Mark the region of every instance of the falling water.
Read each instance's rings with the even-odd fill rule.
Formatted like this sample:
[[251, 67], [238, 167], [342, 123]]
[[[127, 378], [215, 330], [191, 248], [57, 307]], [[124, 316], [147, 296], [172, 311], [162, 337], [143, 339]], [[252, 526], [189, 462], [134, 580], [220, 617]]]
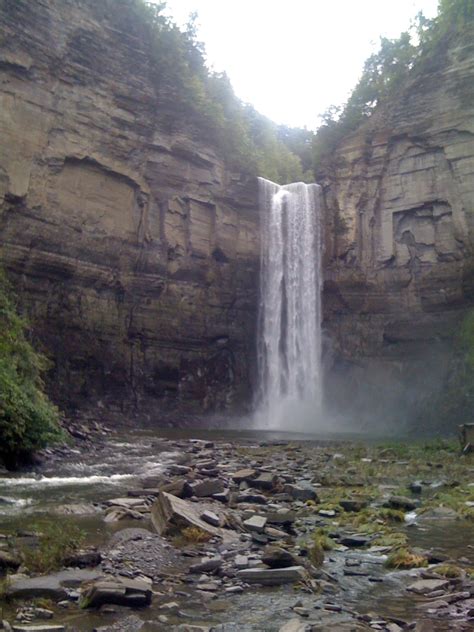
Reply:
[[273, 428], [284, 429], [311, 429], [320, 415], [322, 399], [321, 350], [321, 233], [319, 195], [320, 187], [314, 184], [295, 183], [281, 186], [259, 177], [262, 246], [261, 251], [260, 307], [258, 329], [258, 358], [259, 380], [257, 423]]

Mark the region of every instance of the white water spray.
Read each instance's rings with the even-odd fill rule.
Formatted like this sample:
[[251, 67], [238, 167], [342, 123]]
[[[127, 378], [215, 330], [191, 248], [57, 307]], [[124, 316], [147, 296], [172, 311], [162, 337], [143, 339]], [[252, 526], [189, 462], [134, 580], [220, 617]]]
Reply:
[[321, 348], [321, 291], [322, 287], [321, 254], [320, 187], [314, 184], [295, 183], [281, 186], [259, 177], [261, 225], [261, 268], [258, 334], [258, 359], [259, 381], [257, 424], [276, 429], [315, 430], [317, 421], [321, 414], [322, 394]]

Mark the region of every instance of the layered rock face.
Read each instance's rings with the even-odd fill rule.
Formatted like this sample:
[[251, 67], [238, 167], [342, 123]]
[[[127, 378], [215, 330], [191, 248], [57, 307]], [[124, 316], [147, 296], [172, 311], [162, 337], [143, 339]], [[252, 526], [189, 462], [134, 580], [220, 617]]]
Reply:
[[471, 38], [467, 37], [447, 52], [444, 61], [433, 60], [437, 68], [428, 68], [401, 91], [389, 106], [383, 106], [372, 116], [369, 122], [340, 145], [330, 169], [321, 175], [326, 206], [325, 326], [335, 360], [332, 386], [337, 390], [339, 403], [347, 395], [346, 407], [375, 410], [380, 424], [394, 412], [402, 416], [418, 402], [438, 388], [448, 369], [453, 348], [453, 339], [465, 314], [474, 299], [473, 249], [474, 217], [474, 52]]
[[49, 377], [50, 392], [60, 403], [74, 406], [96, 401], [121, 409], [147, 402], [153, 410], [228, 410], [249, 399], [249, 373], [253, 359], [258, 255], [256, 184], [230, 172], [213, 148], [188, 127], [171, 133], [165, 126], [151, 79], [146, 43], [129, 23], [115, 23], [121, 12], [107, 11], [108, 3], [91, 0], [3, 0], [0, 4], [1, 43], [0, 54], [0, 255], [32, 324], [55, 366]]

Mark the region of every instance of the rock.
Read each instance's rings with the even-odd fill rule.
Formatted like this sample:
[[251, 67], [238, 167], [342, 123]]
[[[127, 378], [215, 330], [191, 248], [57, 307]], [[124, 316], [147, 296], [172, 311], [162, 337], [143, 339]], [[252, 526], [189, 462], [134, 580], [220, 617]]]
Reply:
[[66, 628], [65, 626], [58, 624], [30, 624], [26, 625], [14, 623], [12, 627], [13, 632], [65, 632]]
[[227, 487], [223, 492], [211, 495], [213, 499], [223, 503], [228, 503], [230, 499], [230, 491]]
[[241, 555], [237, 555], [235, 558], [234, 564], [237, 569], [243, 569], [248, 567], [249, 561], [247, 556]]
[[257, 472], [253, 469], [243, 469], [229, 475], [231, 476], [232, 480], [238, 484], [243, 481], [250, 481], [257, 476]]
[[19, 568], [21, 564], [21, 559], [16, 555], [7, 551], [0, 549], [0, 569], [10, 569], [15, 570]]
[[282, 508], [268, 513], [266, 515], [268, 522], [272, 524], [289, 525], [293, 523], [295, 519], [295, 512], [286, 508]]
[[213, 512], [208, 510], [205, 510], [200, 516], [201, 519], [205, 522], [213, 526], [217, 527], [221, 526], [221, 522], [219, 516]]
[[409, 486], [410, 491], [414, 494], [421, 494], [423, 489], [422, 484], [416, 481], [410, 483]]
[[206, 573], [213, 572], [222, 567], [223, 561], [222, 557], [217, 556], [212, 558], [204, 558], [198, 563], [193, 565], [189, 568], [189, 572], [195, 574], [202, 573]]
[[386, 502], [385, 506], [395, 509], [399, 509], [409, 511], [416, 509], [418, 503], [409, 498], [402, 496], [390, 496]]
[[368, 506], [368, 502], [366, 500], [354, 499], [342, 499], [339, 503], [344, 510], [348, 512], [359, 512]]
[[267, 517], [255, 515], [248, 519], [243, 522], [243, 526], [249, 531], [257, 532], [258, 533], [262, 533], [267, 521]]
[[259, 494], [250, 490], [245, 491], [247, 492], [239, 493], [237, 497], [237, 503], [244, 503], [261, 504], [263, 505], [268, 503], [267, 498], [261, 494]]
[[64, 566], [68, 567], [83, 568], [91, 567], [95, 567], [99, 565], [102, 559], [101, 553], [95, 549], [91, 548], [92, 549], [87, 549], [79, 550], [67, 556], [64, 561]]
[[284, 492], [290, 495], [294, 500], [300, 500], [304, 502], [310, 500], [315, 502], [319, 502], [318, 496], [315, 490], [308, 486], [301, 486], [293, 484], [286, 484], [284, 487]]
[[122, 577], [114, 577], [110, 576], [97, 580], [82, 587], [80, 603], [81, 607], [86, 608], [96, 608], [106, 604], [113, 604], [131, 607], [142, 607], [150, 605], [152, 597], [151, 583], [135, 579], [129, 579]]
[[305, 569], [301, 566], [294, 566], [285, 568], [271, 569], [255, 568], [239, 570], [237, 573], [237, 578], [248, 583], [256, 583], [266, 585], [278, 585], [288, 583], [292, 583], [304, 580], [307, 577]]
[[287, 550], [276, 546], [269, 546], [265, 548], [262, 557], [262, 561], [272, 568], [284, 568], [298, 565], [298, 559], [291, 553]]
[[9, 597], [20, 599], [47, 598], [55, 600], [61, 600], [67, 598], [69, 588], [77, 588], [85, 581], [92, 581], [102, 576], [102, 572], [98, 572], [83, 569], [79, 570], [68, 570], [49, 575], [39, 577], [27, 578], [16, 580], [12, 579], [7, 587], [7, 593]]
[[279, 628], [279, 632], [306, 632], [310, 629], [309, 625], [301, 621], [300, 619], [294, 618], [289, 621]]
[[152, 508], [151, 516], [153, 525], [158, 533], [162, 535], [177, 533], [184, 527], [194, 526], [213, 535], [217, 536], [222, 535], [222, 530], [203, 521], [200, 517], [201, 511], [191, 503], [161, 491]]
[[141, 629], [146, 624], [137, 615], [132, 615], [124, 619], [116, 622], [109, 626], [103, 626], [95, 629], [95, 632], [136, 632]]
[[356, 548], [365, 546], [369, 544], [371, 540], [369, 537], [361, 535], [349, 535], [343, 536], [339, 539], [339, 543], [347, 547]]
[[275, 486], [278, 478], [275, 474], [264, 472], [256, 478], [251, 481], [254, 488], [265, 490], [272, 490]]
[[214, 478], [212, 479], [206, 479], [201, 481], [189, 482], [186, 483], [185, 490], [186, 494], [191, 496], [193, 495], [199, 498], [206, 497], [210, 497], [216, 494], [224, 492], [225, 487], [223, 481]]
[[434, 591], [439, 590], [443, 590], [449, 586], [449, 580], [441, 579], [422, 579], [415, 582], [406, 588], [408, 591], [413, 592], [417, 594], [428, 594]]
[[336, 512], [333, 510], [320, 510], [319, 509], [318, 514], [323, 517], [331, 518], [336, 516]]

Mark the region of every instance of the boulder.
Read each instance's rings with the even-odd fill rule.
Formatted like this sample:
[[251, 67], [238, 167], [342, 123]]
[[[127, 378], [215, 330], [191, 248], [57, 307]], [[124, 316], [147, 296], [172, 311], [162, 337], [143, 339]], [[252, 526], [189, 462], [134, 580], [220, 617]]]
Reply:
[[196, 527], [209, 533], [214, 536], [222, 536], [222, 530], [207, 523], [199, 517], [203, 510], [192, 503], [174, 496], [165, 492], [161, 492], [152, 507], [151, 516], [153, 525], [159, 535], [164, 535], [176, 533], [187, 527]]
[[267, 472], [262, 473], [256, 478], [252, 480], [252, 486], [258, 489], [266, 490], [268, 491], [273, 489], [277, 483], [278, 477], [274, 474]]
[[218, 527], [222, 524], [221, 523], [219, 516], [215, 513], [209, 510], [205, 510], [200, 516], [203, 521], [213, 526]]
[[223, 560], [221, 556], [217, 556], [212, 558], [202, 558], [200, 562], [191, 566], [188, 571], [195, 574], [204, 573], [209, 573], [213, 572], [217, 570], [222, 566]]
[[357, 499], [341, 499], [339, 504], [345, 511], [350, 512], [358, 512], [367, 507], [369, 503], [365, 500]]
[[292, 583], [304, 580], [307, 577], [305, 569], [301, 566], [294, 566], [292, 567], [271, 569], [261, 568], [255, 568], [245, 569], [237, 571], [237, 578], [248, 583], [256, 583], [266, 585], [279, 585], [287, 583]]
[[406, 588], [408, 591], [413, 592], [417, 594], [428, 594], [436, 590], [442, 590], [446, 589], [449, 585], [449, 580], [443, 579], [422, 579], [415, 582]]
[[17, 580], [12, 579], [7, 587], [7, 595], [12, 598], [23, 599], [46, 598], [57, 600], [62, 600], [68, 597], [68, 588], [77, 588], [85, 581], [92, 581], [102, 576], [102, 573], [89, 570], [82, 569], [80, 570], [68, 570], [41, 577], [25, 578]]
[[299, 565], [298, 564], [298, 560], [292, 553], [287, 550], [280, 547], [270, 545], [265, 548], [262, 557], [263, 562], [272, 568], [285, 568]]
[[216, 494], [224, 492], [225, 487], [222, 480], [214, 478], [210, 479], [200, 480], [186, 483], [185, 489], [186, 495], [200, 497], [198, 498], [206, 497], [210, 497]]
[[243, 526], [249, 531], [260, 533], [264, 530], [267, 521], [267, 517], [255, 515], [248, 519], [243, 522]]
[[10, 569], [14, 570], [18, 569], [21, 564], [21, 559], [16, 555], [7, 551], [0, 550], [0, 569]]
[[386, 502], [385, 506], [395, 509], [399, 510], [403, 510], [410, 511], [415, 509], [418, 505], [418, 503], [409, 498], [402, 496], [390, 496]]
[[105, 577], [87, 584], [81, 589], [81, 595], [80, 604], [82, 608], [94, 608], [99, 607], [105, 604], [113, 604], [132, 607], [142, 607], [150, 605], [152, 597], [151, 583], [140, 580], [121, 577], [114, 577]]
[[249, 482], [256, 477], [257, 473], [254, 469], [243, 469], [231, 474], [230, 475], [233, 481], [237, 483], [244, 481]]
[[295, 500], [300, 500], [304, 502], [310, 500], [315, 502], [319, 502], [318, 496], [316, 492], [313, 488], [299, 485], [291, 484], [286, 484], [284, 487], [284, 492], [288, 494]]

